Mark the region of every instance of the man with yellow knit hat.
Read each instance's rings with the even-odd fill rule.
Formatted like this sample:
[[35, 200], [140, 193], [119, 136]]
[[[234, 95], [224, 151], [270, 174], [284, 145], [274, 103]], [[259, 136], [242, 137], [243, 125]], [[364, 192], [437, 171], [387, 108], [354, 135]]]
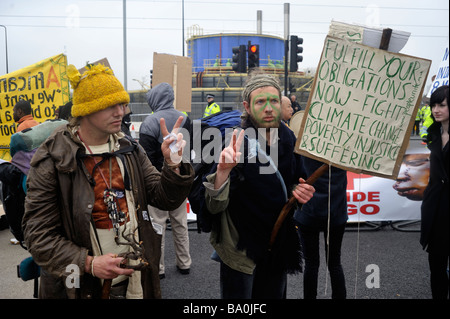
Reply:
[[160, 173], [150, 162], [141, 146], [121, 133], [122, 118], [125, 114], [125, 107], [129, 102], [129, 96], [110, 69], [100, 65], [88, 65], [82, 76], [71, 64], [68, 68], [68, 74], [73, 90], [72, 120], [68, 125], [59, 127], [39, 148], [32, 160], [27, 182], [27, 195], [23, 224], [26, 246], [41, 269], [39, 298], [161, 298], [158, 272], [161, 238], [158, 232], [162, 226], [152, 223], [147, 210], [147, 204], [166, 210], [177, 209], [187, 196], [194, 176], [192, 167], [181, 160], [185, 142], [177, 131], [182, 118], [175, 125], [173, 131], [169, 134], [163, 118], [160, 123], [162, 134], [165, 138], [161, 148], [164, 158], [164, 164]]

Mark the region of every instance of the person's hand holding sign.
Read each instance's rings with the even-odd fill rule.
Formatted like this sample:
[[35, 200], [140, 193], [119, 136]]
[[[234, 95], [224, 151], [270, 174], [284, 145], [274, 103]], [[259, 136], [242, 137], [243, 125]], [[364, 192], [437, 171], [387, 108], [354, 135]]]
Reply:
[[299, 183], [293, 191], [292, 193], [299, 203], [304, 204], [308, 202], [313, 196], [315, 191], [315, 188], [311, 185], [307, 184], [305, 180], [303, 178], [299, 178]]
[[186, 140], [183, 140], [183, 135], [180, 133], [178, 133], [179, 128], [183, 120], [181, 115], [176, 122], [170, 134], [166, 126], [164, 118], [160, 118], [160, 125], [161, 131], [163, 138], [163, 142], [161, 145], [161, 150], [164, 158], [169, 167], [173, 169], [178, 169], [181, 163], [182, 158], [183, 150], [186, 144]]
[[219, 163], [217, 167], [217, 173], [214, 185], [215, 189], [219, 189], [227, 179], [232, 169], [236, 166], [240, 159], [241, 152], [239, 152], [242, 142], [244, 138], [244, 130], [241, 130], [238, 137], [237, 136], [238, 130], [234, 129], [232, 137], [230, 143], [220, 154]]

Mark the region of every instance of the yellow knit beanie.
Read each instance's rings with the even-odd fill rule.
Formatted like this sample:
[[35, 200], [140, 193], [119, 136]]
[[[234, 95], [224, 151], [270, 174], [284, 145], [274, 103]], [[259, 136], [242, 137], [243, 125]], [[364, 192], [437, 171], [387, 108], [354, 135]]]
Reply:
[[72, 116], [76, 117], [89, 115], [117, 104], [128, 104], [131, 99], [120, 82], [113, 74], [112, 70], [100, 64], [96, 65], [86, 65], [87, 70], [81, 75], [73, 65], [69, 65], [67, 69], [67, 74], [73, 90], [73, 97]]

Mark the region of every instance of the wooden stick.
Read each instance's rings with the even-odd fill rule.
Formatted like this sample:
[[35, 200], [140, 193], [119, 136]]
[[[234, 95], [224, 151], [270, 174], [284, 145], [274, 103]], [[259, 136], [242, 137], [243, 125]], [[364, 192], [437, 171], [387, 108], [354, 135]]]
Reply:
[[[284, 206], [273, 228], [269, 244], [269, 252], [272, 248], [279, 230], [285, 219], [294, 206], [297, 200], [293, 195]], [[328, 170], [329, 166], [328, 164], [323, 164], [306, 180], [306, 184], [313, 185], [317, 180], [321, 176]]]
[[389, 28], [385, 28], [387, 29], [383, 29], [382, 36], [380, 43], [379, 49], [387, 51], [388, 49], [392, 33], [393, 30]]
[[102, 294], [101, 299], [110, 299], [110, 294], [112, 283], [112, 279], [105, 279], [102, 288]]

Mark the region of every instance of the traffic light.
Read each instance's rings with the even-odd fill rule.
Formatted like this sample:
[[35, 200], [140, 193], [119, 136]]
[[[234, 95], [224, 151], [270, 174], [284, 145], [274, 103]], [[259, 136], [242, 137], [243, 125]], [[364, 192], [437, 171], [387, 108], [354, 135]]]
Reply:
[[240, 46], [232, 48], [233, 55], [232, 58], [232, 67], [233, 71], [240, 73], [246, 73], [247, 66], [246, 59], [246, 46], [244, 45], [240, 45]]
[[303, 56], [298, 54], [303, 52], [303, 48], [304, 47], [300, 46], [303, 42], [303, 38], [299, 38], [298, 36], [292, 35], [290, 38], [290, 72], [296, 72], [298, 69], [298, 62], [302, 62], [303, 58]]
[[253, 45], [250, 43], [249, 42], [248, 49], [248, 68], [249, 70], [252, 68], [259, 67], [259, 45]]

